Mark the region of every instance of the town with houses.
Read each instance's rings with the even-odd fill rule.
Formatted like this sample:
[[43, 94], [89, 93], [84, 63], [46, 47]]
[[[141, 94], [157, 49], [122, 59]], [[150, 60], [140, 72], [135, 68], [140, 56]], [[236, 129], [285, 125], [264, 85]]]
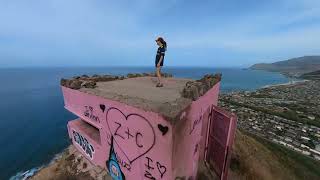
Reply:
[[238, 118], [238, 128], [241, 130], [260, 137], [286, 147], [316, 160], [320, 161], [320, 81], [302, 81], [304, 82], [290, 83], [283, 85], [271, 86], [263, 88], [253, 92], [244, 91], [242, 92], [234, 92], [220, 95], [220, 106], [237, 114]]

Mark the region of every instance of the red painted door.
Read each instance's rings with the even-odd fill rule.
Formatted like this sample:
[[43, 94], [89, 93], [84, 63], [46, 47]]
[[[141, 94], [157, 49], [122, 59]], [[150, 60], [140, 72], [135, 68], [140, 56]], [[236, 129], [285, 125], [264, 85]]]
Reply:
[[209, 127], [208, 125], [209, 130], [207, 135], [207, 139], [205, 155], [205, 159], [206, 163], [216, 174], [221, 180], [226, 180], [228, 172], [230, 162], [232, 145], [233, 144], [236, 126], [237, 117], [232, 113], [226, 111], [219, 107], [213, 106], [209, 115]]

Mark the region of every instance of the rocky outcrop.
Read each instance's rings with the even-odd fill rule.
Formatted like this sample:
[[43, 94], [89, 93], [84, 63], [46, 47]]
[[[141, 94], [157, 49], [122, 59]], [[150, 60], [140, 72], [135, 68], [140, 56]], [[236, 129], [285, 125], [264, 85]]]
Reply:
[[136, 73], [138, 74], [130, 73], [128, 75], [127, 73], [127, 78], [132, 78], [141, 77], [141, 74]]
[[126, 78], [123, 76], [104, 75], [96, 75], [96, 74], [91, 77], [87, 75], [77, 76], [74, 77], [70, 79], [61, 79], [60, 85], [73, 89], [88, 88], [95, 88], [97, 82], [103, 82], [117, 80], [122, 80]]
[[[76, 76], [71, 79], [61, 79], [60, 85], [73, 89], [88, 88], [94, 88], [97, 86], [97, 82], [104, 82], [118, 80], [122, 80], [127, 78], [146, 77], [154, 77], [157, 75], [154, 73], [129, 73], [126, 77], [122, 76], [104, 75], [96, 75], [96, 74], [90, 77], [89, 75]], [[198, 98], [204, 94], [210, 89], [218, 82], [221, 80], [221, 74], [210, 74], [206, 75], [202, 78], [196, 81], [190, 81], [186, 83], [186, 85], [181, 94], [182, 96], [183, 97], [194, 100], [198, 99]], [[168, 73], [163, 73], [162, 75], [164, 78], [173, 77], [173, 75]]]
[[60, 84], [63, 86], [68, 87], [72, 89], [79, 89], [83, 86], [80, 85], [82, 85], [82, 81], [76, 78], [72, 80], [65, 79], [61, 79]]
[[169, 77], [173, 77], [173, 75], [168, 73], [162, 73], [161, 75], [166, 78]]
[[187, 82], [185, 87], [182, 92], [182, 97], [194, 100], [196, 100], [203, 95], [210, 89], [218, 82], [221, 80], [221, 74], [217, 74], [213, 75], [214, 74], [212, 74], [205, 75], [205, 76], [199, 80], [195, 81], [191, 81]]
[[[104, 82], [118, 80], [122, 80], [127, 78], [146, 77], [146, 76], [150, 77], [154, 77], [156, 76], [155, 73], [128, 73], [126, 77], [124, 76], [103, 75], [99, 75], [95, 74], [92, 76], [91, 77], [87, 75], [77, 76], [72, 77], [74, 78], [68, 79], [61, 79], [60, 83], [62, 87], [63, 86], [73, 89], [77, 90], [83, 88], [94, 88], [97, 86], [97, 82]], [[166, 78], [169, 77], [173, 77], [173, 75], [172, 74], [164, 73], [161, 75]]]
[[82, 86], [86, 88], [95, 88], [96, 86], [96, 82], [92, 81], [86, 81], [88, 82], [84, 82]]
[[29, 179], [32, 180], [113, 180], [108, 174], [106, 170], [99, 167], [95, 166], [88, 161], [81, 153], [80, 154], [72, 144], [71, 146], [62, 153], [61, 157], [42, 169]]

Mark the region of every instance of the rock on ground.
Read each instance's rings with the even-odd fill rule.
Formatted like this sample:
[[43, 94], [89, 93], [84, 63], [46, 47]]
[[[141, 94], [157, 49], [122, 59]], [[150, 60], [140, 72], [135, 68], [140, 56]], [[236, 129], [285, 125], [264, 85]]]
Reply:
[[77, 151], [73, 145], [66, 149], [61, 158], [60, 158], [48, 166], [42, 169], [32, 177], [29, 179], [34, 180], [112, 180], [112, 178], [108, 175], [106, 171], [99, 167], [97, 167], [92, 164]]

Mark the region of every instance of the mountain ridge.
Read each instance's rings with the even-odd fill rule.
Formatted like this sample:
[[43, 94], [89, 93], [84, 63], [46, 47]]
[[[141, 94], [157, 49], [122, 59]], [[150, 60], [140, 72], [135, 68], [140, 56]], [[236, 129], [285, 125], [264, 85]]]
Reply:
[[311, 73], [306, 73], [301, 76], [301, 78], [313, 80], [320, 80], [320, 70], [316, 70], [318, 71], [309, 72]]
[[287, 60], [279, 61], [272, 63], [258, 63], [253, 65], [248, 69], [258, 70], [262, 70], [276, 72], [280, 72], [287, 75], [297, 77], [302, 75], [303, 74], [313, 72], [319, 70], [320, 70], [320, 56], [301, 56], [303, 57], [292, 58]]

